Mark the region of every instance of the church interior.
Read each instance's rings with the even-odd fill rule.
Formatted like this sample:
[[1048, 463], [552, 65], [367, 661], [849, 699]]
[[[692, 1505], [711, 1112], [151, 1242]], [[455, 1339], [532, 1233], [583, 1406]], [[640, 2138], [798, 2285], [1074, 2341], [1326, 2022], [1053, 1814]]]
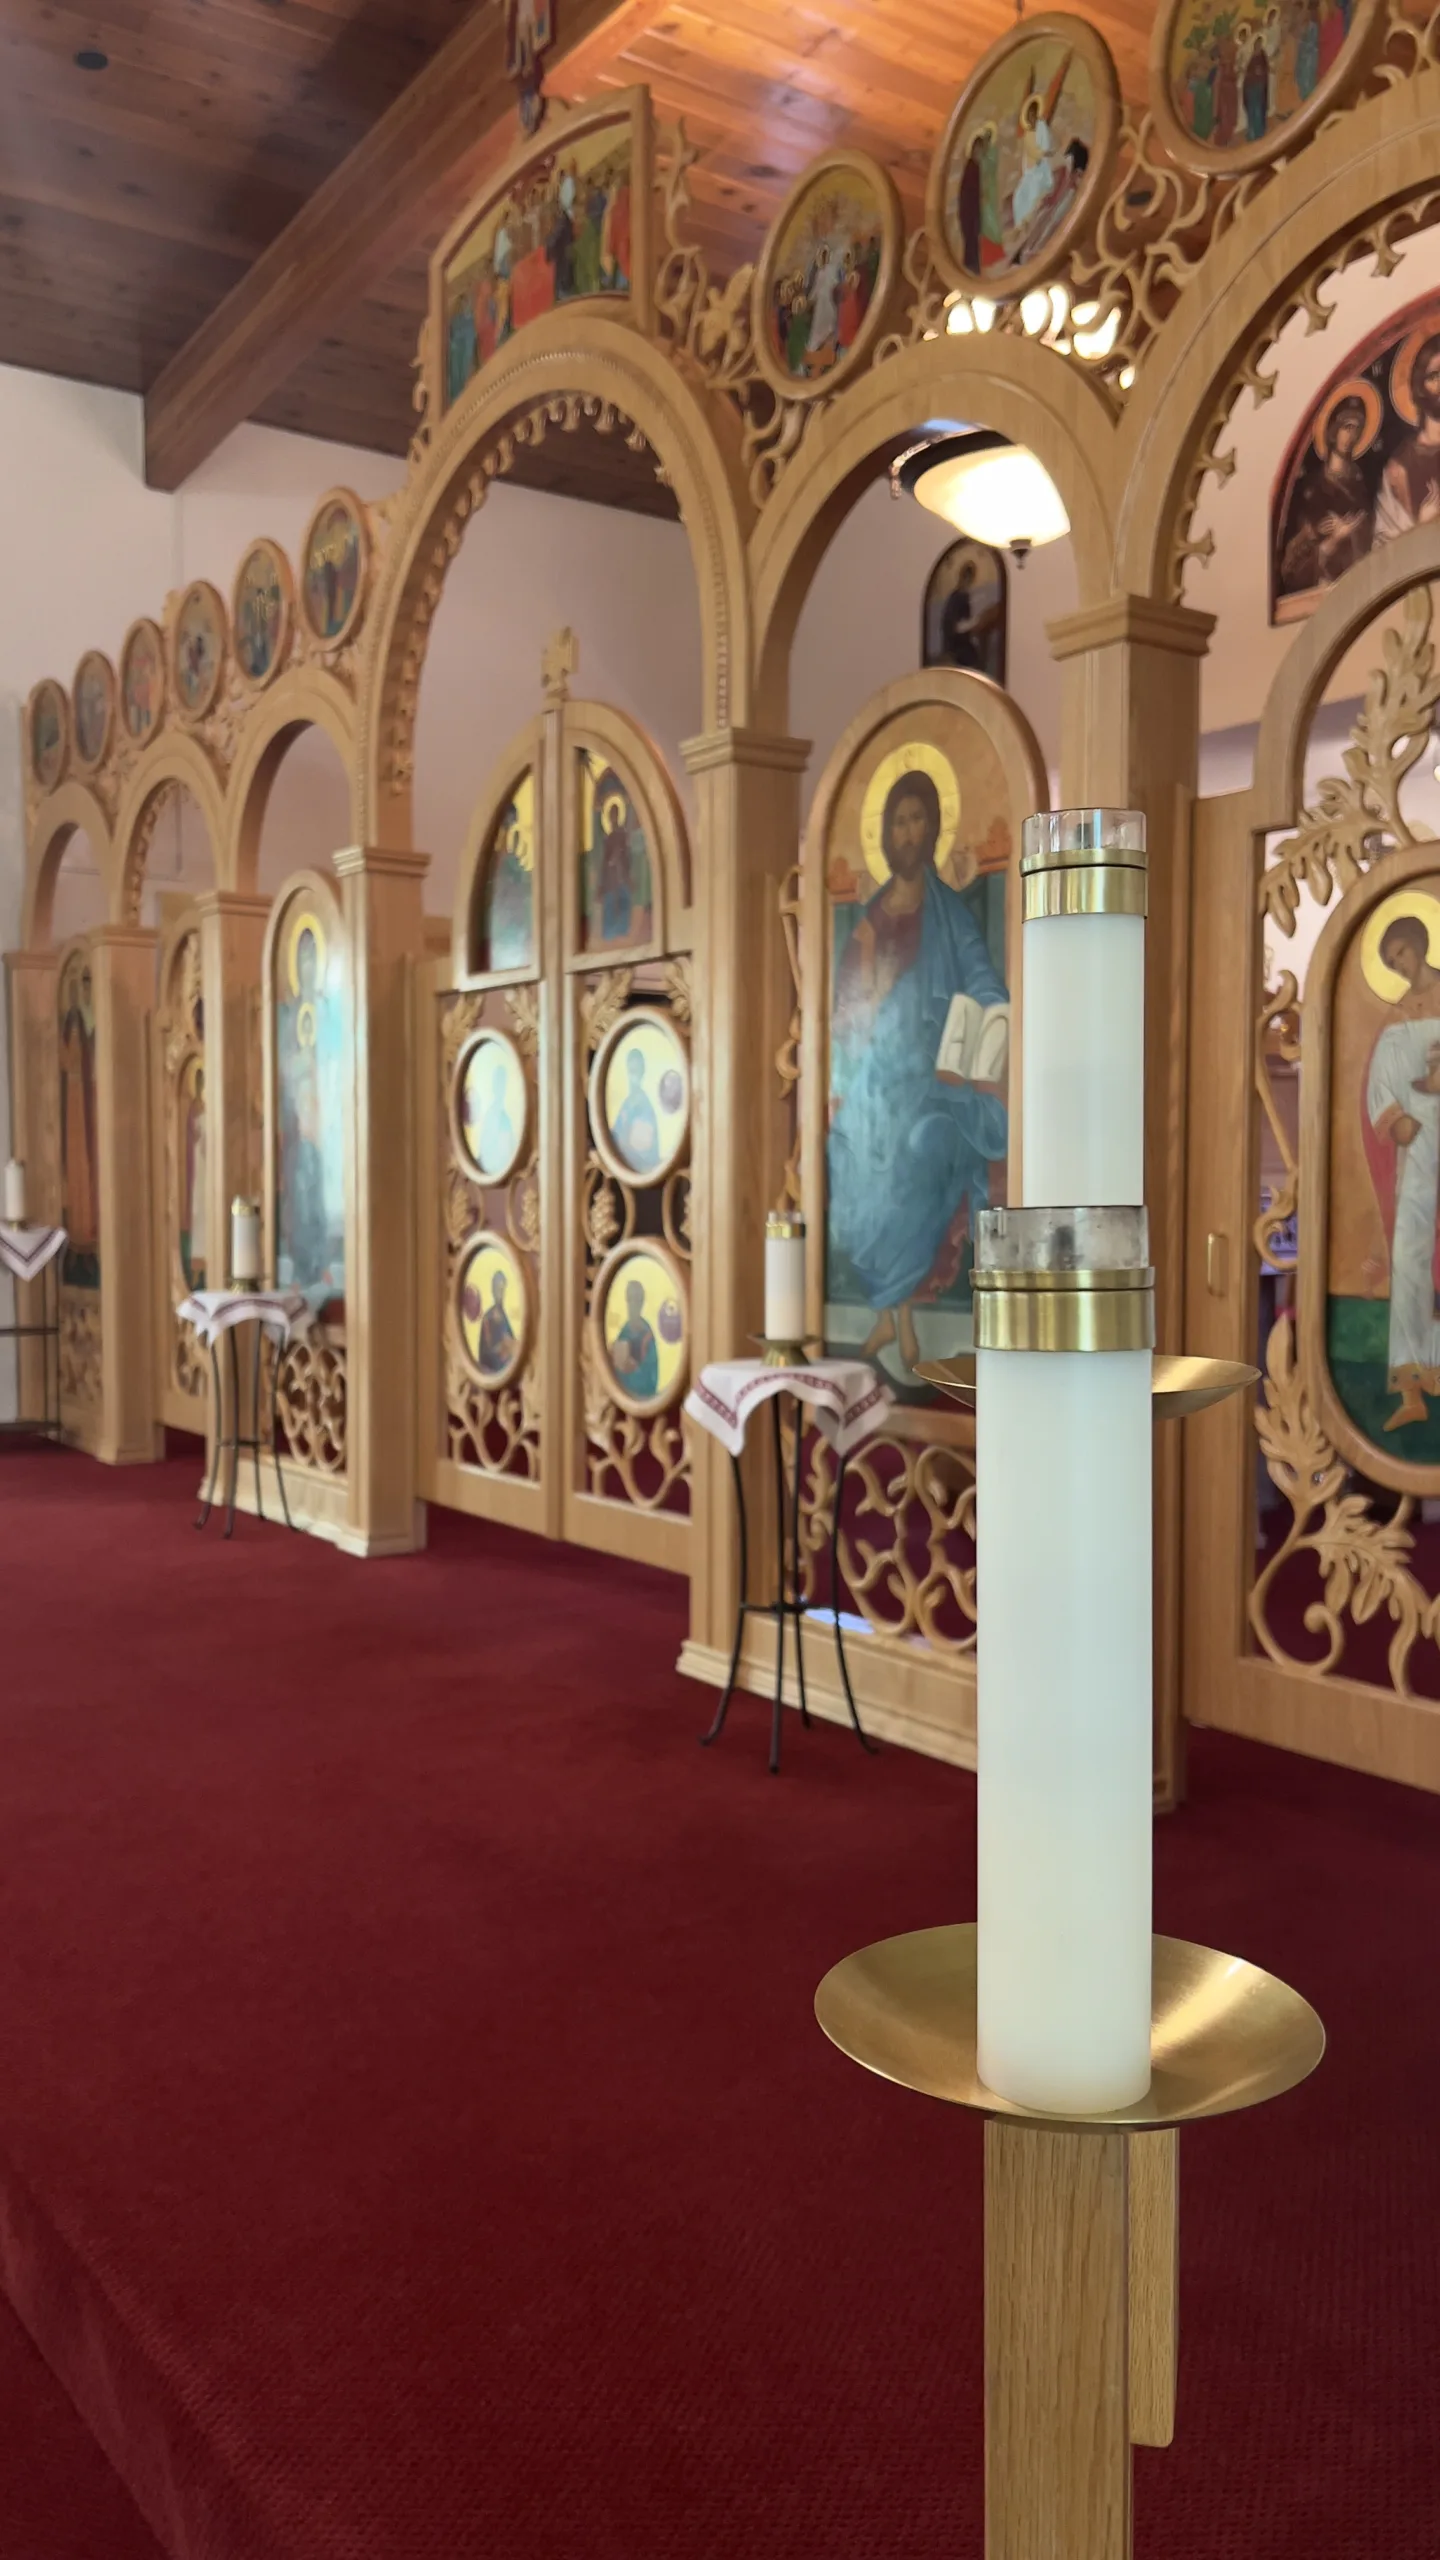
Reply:
[[1440, 1922], [1440, 22], [1427, 0], [1099, 0], [1085, 13], [885, 0], [144, 0], [122, 12], [10, 0], [0, 35], [0, 2273], [0, 2555], [25, 2560], [1436, 2560], [1433, 1950]]

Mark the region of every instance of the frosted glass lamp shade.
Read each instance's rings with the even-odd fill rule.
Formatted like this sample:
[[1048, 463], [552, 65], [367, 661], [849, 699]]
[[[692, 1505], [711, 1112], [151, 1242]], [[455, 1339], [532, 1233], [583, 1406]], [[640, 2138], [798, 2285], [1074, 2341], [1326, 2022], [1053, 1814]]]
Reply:
[[981, 432], [939, 439], [908, 458], [902, 468], [902, 482], [922, 505], [968, 537], [998, 549], [1024, 552], [1067, 535], [1069, 518], [1053, 481], [1033, 453], [991, 432]]

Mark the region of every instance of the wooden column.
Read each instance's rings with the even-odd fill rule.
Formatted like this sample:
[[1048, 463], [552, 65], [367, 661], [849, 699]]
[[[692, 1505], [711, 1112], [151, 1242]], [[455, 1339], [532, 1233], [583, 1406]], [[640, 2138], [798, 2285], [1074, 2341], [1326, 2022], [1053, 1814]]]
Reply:
[[[53, 1225], [60, 1219], [61, 1203], [58, 1115], [58, 955], [53, 951], [17, 950], [4, 954], [8, 993], [10, 1122], [9, 1151], [26, 1165], [28, 1215], [33, 1222]], [[41, 1344], [30, 1342], [17, 1345], [19, 1411], [27, 1417], [41, 1413], [44, 1399]], [[58, 1285], [53, 1273], [40, 1281], [13, 1284], [17, 1323], [40, 1323], [43, 1298]]]
[[[1214, 617], [1146, 598], [1122, 595], [1048, 625], [1052, 648], [1063, 664], [1061, 803], [1067, 806], [1108, 805], [1140, 808], [1147, 816], [1150, 867], [1146, 1051], [1147, 1089], [1146, 1181], [1154, 1265], [1158, 1348], [1182, 1352], [1184, 1233], [1189, 880], [1192, 803], [1198, 780], [1201, 667]], [[1173, 1805], [1184, 1787], [1180, 1710], [1180, 1434], [1161, 1430], [1156, 1439], [1155, 1751], [1157, 1804]]]
[[214, 1239], [209, 1286], [223, 1286], [228, 1281], [232, 1202], [237, 1194], [257, 1199], [263, 1191], [263, 1069], [261, 1036], [262, 956], [270, 899], [215, 890], [200, 894], [195, 901], [201, 944], [207, 1110], [207, 1236]]
[[1130, 2560], [1131, 2538], [1127, 2236], [1128, 2141], [1124, 2132], [1078, 2133], [992, 2119], [985, 2126], [985, 2560]]
[[96, 1116], [98, 1137], [102, 1371], [101, 1421], [96, 1454], [108, 1463], [149, 1462], [163, 1455], [163, 1434], [155, 1416], [150, 1030], [156, 999], [157, 934], [137, 927], [106, 924], [89, 936], [95, 1009]]
[[351, 975], [354, 1068], [346, 1249], [347, 1429], [347, 1522], [339, 1543], [358, 1554], [406, 1552], [424, 1543], [424, 1511], [416, 1492], [416, 1263], [411, 1011], [411, 963], [425, 953], [423, 887], [428, 855], [362, 846], [336, 853]]
[[[779, 1201], [791, 1131], [775, 1063], [796, 1003], [778, 910], [778, 890], [800, 851], [800, 779], [811, 753], [807, 741], [731, 728], [688, 741], [682, 751], [697, 788], [695, 1116], [696, 1120], [692, 1373], [710, 1359], [747, 1354], [763, 1320], [763, 1235], [766, 1212]], [[710, 1435], [692, 1430], [692, 1561], [690, 1634], [680, 1665], [702, 1678], [723, 1678], [729, 1659], [739, 1594], [731, 1461]], [[773, 1571], [772, 1478], [758, 1460], [763, 1436], [756, 1434], [746, 1467], [752, 1577]]]

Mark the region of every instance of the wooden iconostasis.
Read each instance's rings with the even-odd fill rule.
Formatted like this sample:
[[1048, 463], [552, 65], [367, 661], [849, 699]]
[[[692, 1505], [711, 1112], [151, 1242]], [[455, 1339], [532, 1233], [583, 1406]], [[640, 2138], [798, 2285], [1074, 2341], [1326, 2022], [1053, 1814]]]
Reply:
[[[686, 1674], [724, 1678], [739, 1598], [728, 1459], [682, 1418], [691, 1378], [759, 1331], [763, 1215], [782, 1199], [804, 1210], [813, 1335], [880, 1368], [896, 1406], [852, 1464], [838, 1543], [858, 1697], [878, 1732], [961, 1761], [974, 1755], [975, 1489], [971, 1425], [924, 1394], [917, 1366], [968, 1341], [975, 1219], [1016, 1189], [1019, 828], [1048, 801], [1141, 807], [1148, 823], [1147, 1184], [1162, 1346], [1254, 1363], [1258, 1392], [1165, 1438], [1157, 1454], [1157, 1800], [1180, 1792], [1186, 1718], [1440, 1788], [1440, 810], [1434, 737], [1440, 706], [1440, 312], [1431, 239], [1440, 226], [1440, 29], [1383, 0], [1255, 35], [1244, 66], [1195, 0], [1168, 0], [1157, 19], [1147, 119], [1125, 113], [1101, 31], [1024, 21], [976, 67], [935, 149], [924, 225], [866, 153], [827, 149], [793, 184], [751, 273], [714, 279], [688, 227], [693, 148], [631, 90], [552, 118], [480, 192], [436, 253], [405, 486], [381, 507], [328, 491], [295, 557], [255, 540], [227, 598], [202, 579], [27, 704], [25, 931], [8, 964], [16, 1127], [39, 1213], [65, 1217], [61, 1380], [69, 1428], [103, 1457], [140, 1459], [207, 1411], [205, 1367], [176, 1301], [223, 1272], [232, 1197], [262, 1201], [267, 1278], [303, 1293], [314, 1321], [276, 1380], [282, 1457], [296, 1518], [366, 1555], [413, 1548], [431, 1501], [687, 1575]], [[443, 917], [428, 914], [415, 808], [421, 679], [455, 559], [496, 487], [569, 438], [606, 440], [648, 491], [699, 629], [693, 733], [613, 708], [645, 697], [602, 649], [584, 673], [562, 634], [502, 721]], [[832, 685], [819, 755], [798, 729], [804, 617], [862, 499], [941, 423], [963, 419], [1030, 450], [1065, 504], [1075, 602], [1040, 621], [1007, 561], [974, 541], [927, 551], [895, 662]], [[303, 730], [322, 730], [343, 767], [349, 822], [262, 892], [258, 845], [277, 764]], [[214, 850], [213, 885], [150, 929], [140, 920], [155, 810], [183, 791]], [[55, 870], [77, 831], [95, 847], [106, 921], [56, 938]], [[824, 1603], [835, 1483], [823, 1445], [806, 1439], [805, 1587]], [[811, 1703], [838, 1712], [831, 1652], [810, 1630]], [[1043, 759], [1026, 716], [1042, 661], [1055, 701]], [[1202, 677], [1228, 715], [1202, 737]]]

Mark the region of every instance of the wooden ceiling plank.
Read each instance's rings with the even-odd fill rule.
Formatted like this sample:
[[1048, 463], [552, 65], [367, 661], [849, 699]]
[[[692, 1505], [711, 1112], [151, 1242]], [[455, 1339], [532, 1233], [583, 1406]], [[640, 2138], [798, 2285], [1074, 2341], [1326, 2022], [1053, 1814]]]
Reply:
[[[328, 321], [355, 305], [423, 227], [463, 197], [504, 156], [513, 136], [513, 91], [504, 66], [504, 11], [485, 6], [472, 14], [260, 258], [251, 272], [163, 371], [146, 400], [147, 475], [155, 486], [175, 487], [218, 441], [286, 377]], [[567, 0], [553, 72], [560, 81], [569, 54], [610, 20], [616, 0]]]

